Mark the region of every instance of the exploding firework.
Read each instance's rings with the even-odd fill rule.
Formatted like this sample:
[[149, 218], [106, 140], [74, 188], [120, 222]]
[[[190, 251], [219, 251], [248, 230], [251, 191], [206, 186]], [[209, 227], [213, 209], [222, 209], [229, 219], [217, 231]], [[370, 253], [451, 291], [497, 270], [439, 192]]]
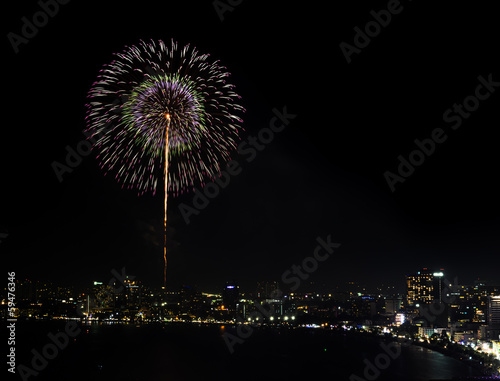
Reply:
[[[178, 195], [215, 178], [221, 171], [222, 164], [229, 160], [238, 143], [242, 120], [238, 115], [245, 111], [237, 102], [240, 97], [232, 90], [234, 86], [225, 82], [230, 73], [216, 61], [209, 61], [209, 54], [199, 54], [197, 50], [189, 45], [179, 49], [174, 41], [169, 47], [162, 41], [141, 42], [136, 46], [128, 47], [109, 64], [104, 66], [88, 94], [87, 115], [87, 134], [92, 141], [101, 167], [107, 173], [113, 173], [116, 179], [125, 187], [138, 190], [139, 195], [149, 191], [155, 194], [159, 186], [164, 189], [164, 222], [166, 227], [168, 193]], [[166, 242], [164, 249], [166, 278]]]
[[221, 173], [221, 164], [226, 162], [237, 145], [242, 122], [239, 115], [245, 110], [235, 102], [240, 98], [233, 90], [233, 85], [225, 83], [229, 74], [217, 61], [209, 62], [209, 54], [199, 54], [196, 49], [188, 45], [180, 50], [173, 40], [170, 47], [161, 41], [148, 43], [141, 41], [139, 45], [126, 48], [124, 52], [116, 54], [116, 58], [101, 70], [97, 80], [90, 89], [87, 117], [87, 132], [96, 141], [94, 145], [100, 165], [107, 172], [111, 172], [124, 187], [137, 189], [139, 194], [149, 191], [155, 193], [164, 181], [165, 152], [168, 148], [168, 191], [175, 195], [191, 189], [196, 185], [201, 185]]

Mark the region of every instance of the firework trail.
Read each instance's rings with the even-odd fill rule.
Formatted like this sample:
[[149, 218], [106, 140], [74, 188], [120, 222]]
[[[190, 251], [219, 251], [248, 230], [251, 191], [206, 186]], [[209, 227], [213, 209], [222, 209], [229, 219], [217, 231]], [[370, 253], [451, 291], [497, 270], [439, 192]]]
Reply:
[[118, 182], [128, 189], [136, 189], [139, 195], [149, 192], [156, 193], [158, 186], [164, 183], [164, 222], [165, 234], [164, 257], [164, 282], [166, 282], [166, 234], [168, 193], [178, 195], [193, 189], [197, 185], [202, 186], [219, 175], [223, 164], [229, 160], [239, 141], [242, 120], [238, 115], [245, 111], [237, 102], [240, 97], [232, 90], [234, 86], [225, 82], [230, 73], [216, 61], [209, 61], [209, 54], [199, 54], [197, 50], [189, 45], [179, 49], [173, 40], [169, 47], [162, 41], [141, 42], [136, 46], [126, 47], [124, 51], [115, 55], [115, 59], [101, 69], [88, 94], [86, 135], [93, 141], [100, 167], [107, 173], [112, 173]]

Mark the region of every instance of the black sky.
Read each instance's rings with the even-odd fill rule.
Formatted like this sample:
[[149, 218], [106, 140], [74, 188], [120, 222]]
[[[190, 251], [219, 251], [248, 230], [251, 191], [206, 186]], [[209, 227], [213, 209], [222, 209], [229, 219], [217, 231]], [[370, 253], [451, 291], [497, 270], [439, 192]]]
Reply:
[[[274, 109], [286, 109], [297, 116], [251, 163], [236, 155], [243, 171], [187, 225], [179, 212], [179, 205], [192, 203], [192, 195], [169, 200], [169, 285], [174, 289], [183, 284], [197, 285], [202, 289], [217, 290], [226, 280], [235, 279], [251, 290], [257, 280], [280, 279], [283, 272], [312, 254], [318, 237], [330, 236], [342, 246], [310, 278], [329, 287], [353, 279], [367, 284], [392, 283], [401, 287], [404, 274], [426, 266], [446, 269], [448, 275], [467, 283], [478, 277], [500, 281], [498, 139], [500, 87], [455, 132], [443, 120], [443, 112], [474, 92], [480, 75], [500, 81], [498, 50], [500, 33], [493, 5], [443, 3], [439, 6], [402, 0], [403, 9], [348, 65], [338, 45], [343, 41], [352, 44], [355, 26], [363, 27], [372, 17], [369, 11], [387, 8], [387, 2], [339, 2], [325, 5], [285, 2], [244, 1], [220, 20], [211, 2], [108, 2], [86, 1], [61, 5], [58, 13], [16, 55], [5, 36], [4, 115], [1, 143], [2, 186], [0, 227], [10, 234], [0, 245], [7, 269], [24, 277], [80, 284], [96, 279], [108, 280], [111, 269], [125, 266], [128, 272], [149, 283], [159, 285], [162, 279], [163, 195], [139, 197], [105, 177], [91, 154], [60, 184], [51, 167], [52, 161], [65, 161], [65, 146], [75, 147], [83, 137], [86, 94], [102, 65], [110, 62], [113, 53], [142, 39], [174, 39], [181, 44], [191, 43], [227, 66], [245, 108], [243, 141], [268, 125]], [[397, 172], [398, 155], [407, 156], [415, 147], [413, 140], [429, 138], [436, 127], [444, 128], [449, 138], [393, 193], [382, 175], [387, 171]], [[20, 32], [23, 15], [29, 18], [40, 8], [34, 0], [10, 5], [4, 15], [4, 35]]]

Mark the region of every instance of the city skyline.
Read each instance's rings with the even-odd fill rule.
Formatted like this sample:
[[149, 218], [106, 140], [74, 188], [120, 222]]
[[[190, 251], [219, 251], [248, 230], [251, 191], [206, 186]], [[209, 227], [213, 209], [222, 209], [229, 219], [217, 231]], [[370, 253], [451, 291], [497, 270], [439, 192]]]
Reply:
[[[4, 122], [0, 139], [0, 253], [7, 271], [0, 311], [9, 331], [9, 371], [24, 380], [39, 372], [40, 380], [74, 379], [123, 381], [273, 379], [423, 380], [500, 375], [500, 191], [497, 129], [500, 89], [498, 16], [493, 3], [427, 3], [405, 0], [329, 4], [227, 0], [183, 2], [34, 0], [6, 3], [4, 30], [5, 70]], [[272, 364], [273, 373], [261, 374], [260, 363]]]
[[[455, 279], [453, 283], [447, 279], [443, 269], [437, 272], [424, 268], [406, 276], [406, 290], [402, 293], [390, 289], [367, 290], [354, 282], [349, 282], [346, 288], [337, 288], [324, 293], [317, 290], [290, 290], [278, 281], [259, 281], [252, 290], [245, 290], [234, 280], [221, 284], [219, 290], [211, 292], [186, 285], [175, 291], [152, 287], [123, 269], [110, 271], [112, 276], [108, 281], [92, 281], [83, 288], [65, 287], [52, 283], [19, 279], [15, 280], [16, 308], [8, 308], [10, 317], [25, 319], [77, 318], [96, 321], [115, 321], [160, 322], [166, 319], [180, 319], [187, 322], [244, 323], [248, 317], [254, 322], [274, 324], [290, 323], [322, 326], [324, 321], [376, 327], [413, 327], [418, 329], [419, 334], [429, 337], [434, 333], [447, 331], [450, 337], [463, 337], [459, 341], [497, 339], [500, 334], [500, 283], [476, 282], [472, 285], [459, 284]], [[6, 299], [2, 299], [2, 307], [6, 306]], [[2, 314], [6, 314], [7, 308], [2, 308]], [[257, 310], [261, 320], [256, 316]]]
[[[380, 337], [393, 343], [398, 342], [403, 346], [422, 347], [454, 357], [486, 374], [497, 374], [500, 368], [500, 283], [492, 284], [477, 282], [471, 285], [452, 284], [446, 277], [444, 269], [434, 270], [423, 268], [406, 275], [407, 287], [403, 294], [388, 290], [372, 293], [359, 287], [355, 282], [349, 282], [350, 291], [334, 290], [329, 293], [287, 290], [277, 281], [258, 282], [252, 292], [241, 289], [237, 280], [226, 281], [215, 294], [186, 285], [174, 292], [159, 288], [152, 288], [123, 268], [118, 271], [113, 268], [109, 281], [92, 281], [83, 289], [69, 288], [43, 282], [14, 279], [17, 274], [9, 272], [9, 288], [16, 296], [2, 299], [0, 314], [22, 328], [30, 322], [66, 321], [66, 334], [77, 337], [82, 330], [74, 321], [79, 321], [86, 333], [95, 332], [95, 326], [120, 325], [145, 329], [149, 326], [156, 327], [160, 324], [171, 329], [180, 324], [204, 327], [218, 326], [229, 357], [241, 350], [254, 331], [259, 335], [270, 328], [284, 334], [301, 330], [319, 330], [328, 336], [337, 333], [373, 337]], [[17, 367], [22, 379], [33, 370], [24, 363]], [[362, 370], [355, 368], [350, 378], [356, 377]], [[46, 352], [47, 344], [41, 353], [48, 359], [52, 358]], [[39, 370], [36, 364], [32, 359], [31, 366]], [[387, 367], [377, 365], [380, 371]], [[49, 338], [59, 337], [49, 334]]]
[[[296, 273], [292, 273], [296, 278], [301, 279], [300, 284], [291, 282], [291, 278], [273, 279], [259, 279], [250, 284], [243, 285], [235, 278], [230, 280], [222, 279], [216, 287], [205, 288], [195, 283], [190, 284], [186, 283], [176, 287], [165, 287], [157, 282], [150, 282], [146, 279], [142, 279], [124, 267], [120, 269], [112, 269], [106, 278], [91, 278], [82, 283], [60, 282], [49, 279], [19, 278], [21, 282], [30, 282], [34, 284], [46, 284], [58, 287], [70, 288], [76, 290], [82, 290], [92, 285], [101, 284], [107, 284], [111, 282], [122, 283], [124, 279], [134, 279], [144, 285], [168, 292], [175, 292], [186, 287], [195, 289], [200, 292], [218, 293], [222, 295], [227, 286], [248, 294], [258, 294], [268, 287], [274, 287], [288, 293], [320, 293], [339, 292], [355, 294], [359, 291], [365, 294], [379, 294], [387, 296], [403, 295], [413, 301], [411, 305], [417, 301], [430, 303], [435, 299], [441, 299], [443, 290], [448, 285], [472, 287], [483, 286], [500, 287], [500, 279], [485, 279], [477, 278], [469, 282], [462, 281], [457, 277], [450, 274], [443, 268], [423, 268], [401, 275], [401, 282], [395, 284], [391, 283], [378, 282], [376, 286], [371, 286], [358, 280], [352, 279], [345, 282], [338, 283], [330, 287], [323, 283], [307, 279], [302, 279]], [[416, 293], [414, 284], [419, 284], [419, 288], [428, 288], [427, 294]], [[422, 272], [423, 281], [418, 280]]]

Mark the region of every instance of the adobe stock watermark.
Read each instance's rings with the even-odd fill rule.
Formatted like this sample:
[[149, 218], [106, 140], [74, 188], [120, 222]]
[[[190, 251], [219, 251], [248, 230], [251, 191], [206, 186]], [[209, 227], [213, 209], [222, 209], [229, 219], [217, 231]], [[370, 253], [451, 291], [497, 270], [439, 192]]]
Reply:
[[[102, 138], [112, 127], [111, 121], [109, 121], [95, 134], [86, 131], [82, 131], [85, 137], [78, 142], [74, 148], [68, 145], [65, 147], [66, 153], [64, 164], [57, 161], [52, 161], [51, 166], [60, 184], [63, 180], [63, 175], [72, 173], [74, 169], [80, 165], [85, 157], [89, 155], [92, 151], [92, 149], [98, 140]], [[110, 104], [114, 105], [123, 104], [130, 98], [126, 95], [122, 95], [119, 99], [116, 99]]]
[[392, 361], [396, 360], [401, 354], [402, 348], [412, 345], [412, 340], [404, 338], [402, 343], [391, 342], [387, 344], [383, 342], [380, 343], [381, 352], [371, 361], [365, 358], [363, 362], [365, 365], [363, 372], [363, 377], [357, 375], [353, 373], [349, 378], [349, 381], [372, 381], [377, 379], [381, 375], [382, 371], [386, 369], [391, 365]]
[[243, 2], [243, 0], [213, 0], [212, 4], [221, 22], [223, 22], [225, 18], [224, 14], [228, 12], [232, 12], [233, 10]]
[[389, 0], [385, 9], [377, 11], [371, 10], [370, 14], [373, 19], [367, 22], [362, 30], [357, 26], [354, 27], [355, 34], [353, 38], [353, 45], [347, 43], [342, 41], [339, 46], [348, 64], [352, 62], [351, 56], [354, 54], [358, 54], [371, 43], [372, 39], [376, 38], [381, 32], [383, 28], [387, 27], [390, 23], [393, 16], [401, 13], [404, 8], [399, 0]]
[[31, 351], [33, 355], [31, 362], [31, 368], [22, 364], [17, 366], [18, 373], [23, 381], [28, 380], [30, 376], [36, 377], [39, 373], [47, 367], [49, 360], [56, 358], [60, 351], [64, 350], [68, 346], [70, 339], [76, 337], [81, 331], [76, 322], [74, 321], [68, 321], [65, 326], [64, 331], [60, 331], [55, 334], [48, 332], [49, 343], [45, 344], [41, 350], [33, 349]]
[[[320, 262], [327, 260], [334, 251], [336, 249], [340, 247], [340, 243], [335, 243], [331, 241], [331, 235], [327, 235], [326, 241], [319, 237], [316, 240], [318, 244], [315, 249], [312, 256], [307, 257], [302, 261], [301, 266], [294, 265], [283, 273], [281, 279], [284, 284], [294, 284], [289, 288], [293, 291], [297, 290], [300, 286], [302, 280], [308, 279], [311, 273], [315, 272], [318, 268]], [[324, 253], [320, 253], [323, 249]], [[291, 276], [292, 274], [297, 276]]]
[[[403, 183], [415, 172], [415, 168], [421, 166], [425, 161], [429, 157], [436, 151], [437, 145], [446, 141], [448, 136], [443, 128], [437, 127], [431, 132], [430, 137], [420, 140], [415, 138], [414, 142], [417, 148], [411, 152], [405, 158], [402, 154], [397, 157], [398, 161], [397, 174], [388, 170], [383, 175], [391, 191], [394, 193], [396, 184]], [[461, 104], [454, 103], [452, 108], [447, 109], [443, 114], [443, 121], [449, 124], [452, 131], [457, 130], [462, 124], [464, 119], [468, 119], [474, 111], [478, 109], [481, 103], [486, 100], [495, 92], [496, 88], [500, 87], [500, 83], [493, 80], [491, 72], [486, 78], [481, 75], [477, 77], [479, 83], [475, 89], [474, 95], [470, 95], [464, 98]]]
[[19, 45], [26, 44], [38, 34], [40, 28], [42, 28], [46, 26], [49, 20], [57, 15], [59, 11], [59, 6], [68, 4], [70, 0], [39, 0], [37, 3], [40, 9], [31, 16], [31, 20], [24, 16], [21, 19], [23, 24], [21, 28], [20, 35], [13, 32], [8, 32], [7, 37], [16, 55], [19, 51]]
[[[201, 210], [205, 209], [209, 204], [211, 200], [218, 196], [221, 190], [227, 187], [231, 180], [231, 176], [235, 176], [242, 172], [242, 168], [237, 160], [232, 160], [227, 163], [226, 169], [221, 171], [221, 175], [213, 182], [209, 182], [205, 184], [202, 191], [195, 188], [191, 206], [181, 202], [178, 208], [186, 224], [189, 224], [193, 215], [199, 215]], [[288, 113], [286, 106], [283, 106], [281, 111], [275, 108], [272, 110], [274, 115], [270, 120], [269, 127], [265, 127], [259, 130], [256, 136], [250, 136], [238, 145], [237, 151], [248, 163], [253, 161], [256, 157], [258, 152], [264, 150], [266, 146], [272, 142], [276, 134], [284, 130], [297, 115]], [[277, 124], [279, 120], [283, 124]]]
[[[329, 258], [335, 249], [339, 248], [341, 244], [332, 242], [330, 233], [325, 240], [318, 236], [316, 240], [318, 244], [314, 250], [313, 255], [305, 258], [302, 262], [302, 266], [293, 265], [290, 270], [286, 270], [281, 277], [282, 281], [286, 284], [294, 283], [290, 290], [294, 291], [299, 288], [301, 281], [309, 278], [310, 274], [318, 269], [318, 262], [322, 262]], [[243, 317], [239, 316], [236, 319], [238, 323], [235, 335], [224, 331], [223, 338], [230, 353], [235, 353], [235, 344], [243, 344], [252, 334], [254, 329], [252, 324], [245, 324]], [[250, 321], [259, 320], [263, 320], [270, 317], [274, 314], [274, 305], [270, 306], [269, 311], [257, 302], [253, 303], [259, 311], [253, 311], [250, 315]], [[282, 297], [283, 293], [280, 289], [276, 289], [271, 292], [269, 298], [274, 299]], [[292, 273], [298, 275], [297, 277], [289, 277]], [[320, 253], [323, 249], [325, 253]]]
[[[49, 332], [47, 335], [49, 342], [44, 345], [39, 351], [35, 347], [31, 351], [33, 356], [29, 366], [21, 364], [16, 367], [18, 373], [23, 381], [28, 380], [31, 376], [35, 377], [48, 366], [50, 360], [55, 359], [61, 351], [68, 347], [70, 340], [75, 338], [82, 332], [75, 321], [69, 320], [65, 325], [64, 330], [55, 333]], [[113, 287], [113, 293], [120, 293], [125, 285], [124, 281], [127, 277], [125, 273], [125, 268], [123, 267], [120, 274], [114, 269], [110, 271], [114, 275], [107, 284]], [[76, 310], [77, 315], [81, 318], [85, 317], [81, 307], [79, 305]], [[121, 286], [116, 287], [117, 282], [121, 282]], [[129, 277], [129, 279], [133, 279], [136, 277]]]
[[[223, 337], [225, 343], [231, 355], [235, 352], [235, 344], [243, 344], [253, 333], [255, 324], [253, 324], [253, 321], [263, 320], [272, 316], [276, 310], [273, 304], [267, 311], [257, 300], [254, 304], [259, 311], [252, 311], [249, 315], [250, 323], [245, 322], [243, 317], [239, 316], [235, 319], [238, 323], [236, 329], [236, 336], [228, 332], [224, 332]], [[269, 296], [271, 299], [280, 298], [283, 294], [280, 289], [274, 289]]]
[[[111, 119], [109, 119], [97, 133], [93, 134], [85, 130], [83, 133], [86, 136], [77, 143], [75, 148], [68, 145], [65, 147], [66, 153], [64, 164], [58, 161], [52, 161], [51, 166], [60, 184], [63, 180], [63, 175], [72, 173], [74, 169], [80, 165], [85, 157], [89, 155], [96, 143], [100, 139], [113, 127]], [[126, 94], [122, 94], [110, 104], [111, 112], [119, 116], [118, 110], [112, 106], [123, 105], [130, 100], [130, 95]], [[161, 71], [153, 69], [151, 66], [147, 65], [144, 70], [148, 75], [153, 76], [158, 75]]]

